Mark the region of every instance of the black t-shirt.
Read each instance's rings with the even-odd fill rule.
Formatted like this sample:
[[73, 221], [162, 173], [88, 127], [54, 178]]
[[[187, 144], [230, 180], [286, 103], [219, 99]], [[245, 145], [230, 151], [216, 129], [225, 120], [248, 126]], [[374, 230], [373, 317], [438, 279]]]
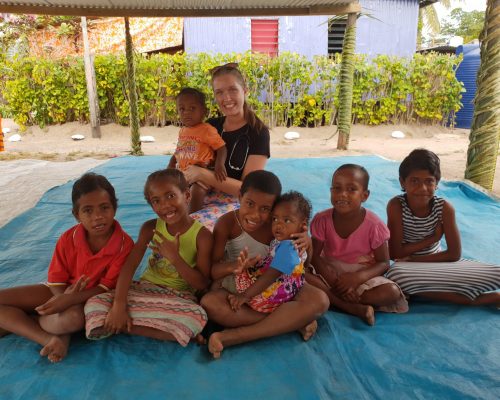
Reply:
[[264, 128], [259, 132], [252, 130], [249, 125], [245, 125], [237, 130], [228, 132], [223, 131], [223, 125], [225, 117], [213, 118], [206, 121], [216, 128], [219, 133], [226, 144], [227, 152], [227, 156], [225, 165], [229, 177], [240, 180], [248, 157], [250, 155], [263, 155], [270, 158], [270, 136], [268, 128]]

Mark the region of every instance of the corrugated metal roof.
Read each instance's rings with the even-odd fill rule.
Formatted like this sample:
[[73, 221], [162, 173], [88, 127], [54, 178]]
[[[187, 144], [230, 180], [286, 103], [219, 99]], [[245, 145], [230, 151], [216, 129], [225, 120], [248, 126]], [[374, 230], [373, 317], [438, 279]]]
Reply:
[[0, 12], [63, 15], [108, 16], [201, 16], [276, 15], [315, 15], [320, 14], [329, 15], [350, 12], [360, 12], [360, 6], [357, 0], [215, 0], [211, 1], [195, 0], [142, 0], [138, 1], [130, 0], [45, 0], [32, 1], [28, 0], [16, 1], [0, 1]]

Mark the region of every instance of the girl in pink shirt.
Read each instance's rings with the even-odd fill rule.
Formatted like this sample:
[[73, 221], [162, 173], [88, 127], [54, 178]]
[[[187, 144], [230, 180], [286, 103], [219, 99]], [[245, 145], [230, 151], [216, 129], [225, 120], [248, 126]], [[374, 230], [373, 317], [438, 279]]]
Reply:
[[393, 312], [406, 312], [409, 308], [399, 286], [382, 276], [387, 270], [389, 266], [388, 240], [390, 235], [387, 227], [374, 213], [361, 206], [369, 197], [368, 183], [369, 175], [365, 168], [354, 164], [344, 164], [336, 170], [332, 178], [331, 197], [333, 208], [318, 213], [312, 220], [311, 227], [313, 246], [312, 263], [319, 275], [307, 274], [306, 278], [309, 282], [325, 291], [329, 297], [331, 305], [360, 318], [370, 325], [374, 325], [375, 320], [374, 310]]

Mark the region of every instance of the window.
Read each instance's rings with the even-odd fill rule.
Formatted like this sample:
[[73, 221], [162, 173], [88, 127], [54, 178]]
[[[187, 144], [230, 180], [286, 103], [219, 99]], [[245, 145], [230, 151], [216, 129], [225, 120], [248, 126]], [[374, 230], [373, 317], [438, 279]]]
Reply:
[[328, 21], [328, 54], [342, 53], [344, 35], [346, 30], [347, 18], [330, 18]]
[[265, 53], [273, 57], [278, 55], [278, 39], [279, 35], [278, 24], [278, 19], [251, 19], [251, 50], [255, 52]]

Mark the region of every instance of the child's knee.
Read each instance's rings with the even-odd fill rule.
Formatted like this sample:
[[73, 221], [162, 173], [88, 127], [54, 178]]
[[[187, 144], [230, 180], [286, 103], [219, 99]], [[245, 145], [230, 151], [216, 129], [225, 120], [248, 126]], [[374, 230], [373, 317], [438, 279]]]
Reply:
[[56, 330], [59, 332], [51, 332], [57, 334], [64, 334], [71, 333], [79, 331], [83, 329], [85, 325], [85, 315], [83, 311], [83, 307], [79, 305], [73, 306], [61, 313], [58, 323], [54, 330]]
[[401, 290], [395, 283], [391, 283], [386, 285], [387, 296], [396, 300], [400, 297], [402, 296]]
[[214, 303], [215, 299], [214, 292], [209, 292], [203, 296], [200, 301], [200, 305], [207, 311], [208, 314], [214, 307]]
[[85, 324], [85, 316], [82, 307], [75, 307], [68, 310], [68, 314], [65, 319], [66, 319], [64, 324], [67, 332], [69, 333], [76, 332], [84, 328]]
[[217, 317], [224, 313], [227, 307], [225, 307], [223, 302], [227, 302], [227, 299], [222, 297], [221, 293], [216, 291], [211, 291], [206, 294], [202, 297], [200, 301], [200, 305], [201, 305], [208, 315], [209, 319], [217, 319]]
[[316, 299], [317, 309], [317, 313], [320, 315], [324, 314], [329, 309], [330, 305], [330, 301], [326, 292], [320, 289], [318, 289], [317, 300]]
[[305, 304], [312, 308], [312, 313], [313, 311], [317, 318], [323, 314], [329, 309], [330, 303], [328, 296], [326, 292], [310, 284], [305, 284], [301, 289], [298, 295], [297, 294], [296, 300]]
[[368, 304], [377, 304], [381, 302], [385, 303], [389, 303], [397, 301], [402, 295], [400, 290], [398, 286], [394, 283], [386, 283], [379, 286], [373, 288], [369, 290], [365, 291], [361, 297], [363, 303]]

